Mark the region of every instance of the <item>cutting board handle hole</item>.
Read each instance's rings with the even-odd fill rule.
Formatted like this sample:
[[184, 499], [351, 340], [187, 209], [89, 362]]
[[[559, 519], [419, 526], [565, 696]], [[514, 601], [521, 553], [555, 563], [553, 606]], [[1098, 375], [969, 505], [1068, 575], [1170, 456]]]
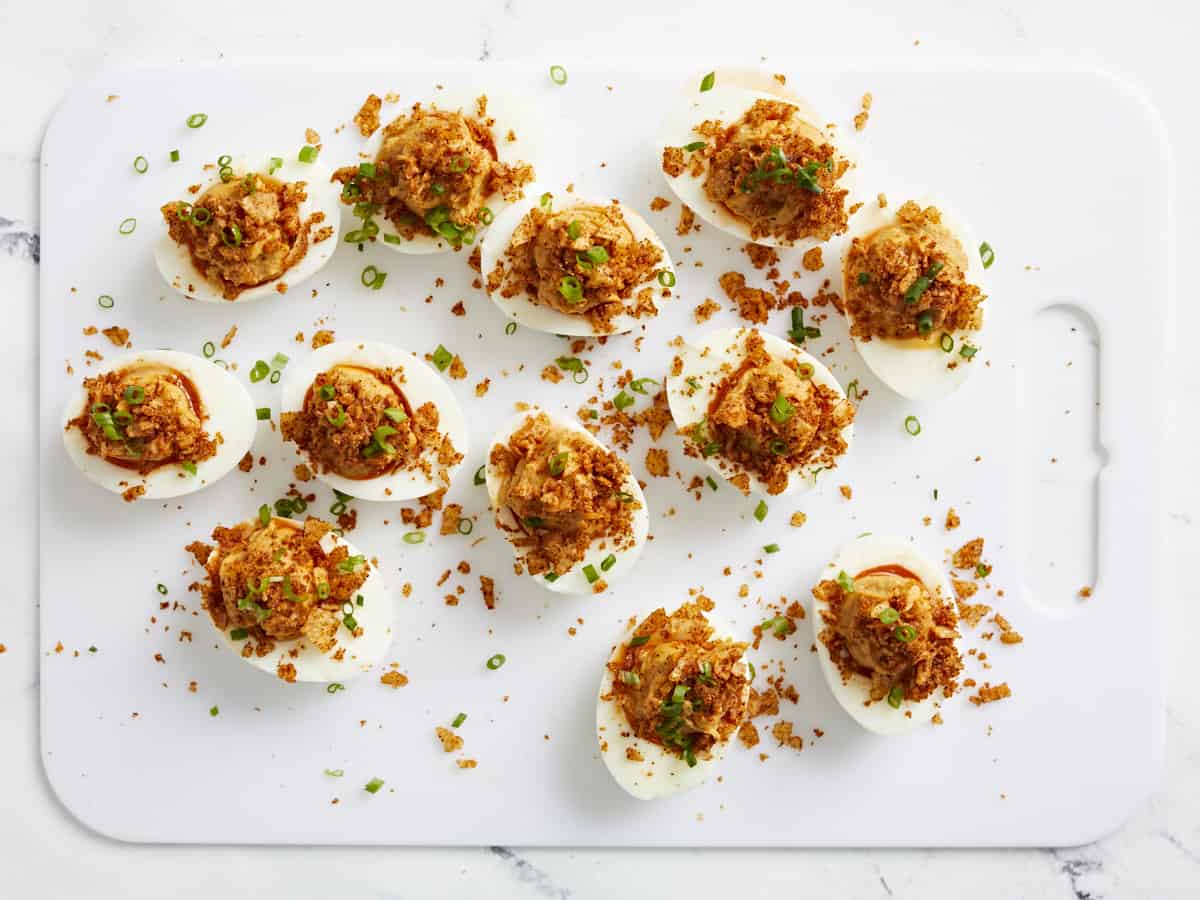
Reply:
[[1027, 415], [1026, 480], [1026, 563], [1032, 602], [1039, 607], [1064, 612], [1081, 607], [1081, 588], [1094, 589], [1098, 567], [1098, 523], [1101, 516], [1099, 482], [1109, 457], [1100, 437], [1100, 336], [1094, 320], [1084, 309], [1069, 300], [1055, 300], [1033, 316], [1029, 347], [1029, 363], [1024, 369], [1024, 409]]

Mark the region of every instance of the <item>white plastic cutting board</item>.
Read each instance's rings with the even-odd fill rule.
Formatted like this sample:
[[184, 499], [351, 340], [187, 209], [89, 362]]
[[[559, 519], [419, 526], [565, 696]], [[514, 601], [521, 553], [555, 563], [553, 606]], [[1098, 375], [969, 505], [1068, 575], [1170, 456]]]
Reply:
[[[1157, 455], [1161, 382], [1158, 358], [1169, 305], [1168, 157], [1154, 115], [1127, 90], [1100, 75], [991, 69], [804, 68], [772, 61], [844, 133], [864, 91], [875, 95], [869, 126], [857, 139], [867, 196], [936, 192], [995, 247], [986, 366], [947, 403], [920, 407], [891, 395], [856, 358], [835, 315], [815, 342], [841, 380], [867, 388], [847, 462], [808, 497], [772, 501], [766, 522], [728, 485], [696, 502], [677, 479], [647, 478], [653, 538], [633, 576], [602, 597], [565, 599], [517, 578], [472, 479], [491, 431], [521, 399], [570, 413], [595, 393], [616, 359], [640, 376], [663, 374], [673, 336], [698, 332], [692, 313], [728, 268], [754, 274], [738, 243], [710, 230], [677, 238], [678, 203], [649, 218], [667, 241], [681, 273], [678, 291], [635, 350], [630, 336], [590, 351], [592, 380], [551, 385], [537, 376], [567, 345], [523, 328], [511, 337], [460, 256], [414, 258], [344, 246], [314, 284], [244, 308], [185, 302], [159, 282], [151, 257], [160, 203], [197, 178], [201, 162], [249, 148], [295, 154], [308, 126], [321, 132], [325, 162], [353, 161], [360, 141], [350, 120], [368, 92], [398, 91], [401, 107], [434, 96], [435, 84], [518, 90], [542, 116], [547, 140], [538, 180], [624, 201], [645, 212], [655, 194], [669, 196], [650, 146], [665, 104], [712, 66], [571, 65], [566, 87], [549, 82], [546, 61], [510, 68], [407, 61], [354, 71], [306, 62], [289, 65], [144, 66], [103, 72], [73, 90], [49, 127], [44, 146], [40, 436], [43, 755], [49, 780], [67, 808], [92, 829], [127, 840], [163, 842], [658, 845], [1044, 845], [1081, 843], [1113, 828], [1153, 785], [1162, 759]], [[451, 384], [471, 420], [472, 452], [449, 498], [479, 517], [474, 534], [403, 544], [396, 506], [360, 503], [355, 543], [378, 558], [398, 599], [394, 659], [412, 682], [395, 691], [370, 674], [334, 696], [318, 685], [287, 685], [251, 669], [221, 647], [199, 606], [184, 545], [282, 495], [296, 457], [263, 425], [254, 448], [270, 462], [182, 500], [128, 505], [84, 480], [68, 463], [57, 432], [61, 403], [85, 372], [83, 348], [114, 349], [82, 328], [125, 325], [135, 346], [198, 350], [237, 323], [239, 336], [223, 355], [245, 375], [256, 358], [310, 352], [292, 337], [325, 317], [340, 339], [377, 338], [423, 353], [442, 343], [462, 356], [471, 376]], [[992, 671], [971, 660], [967, 675], [1010, 684], [1014, 697], [980, 709], [957, 697], [940, 727], [889, 740], [862, 733], [835, 704], [820, 677], [807, 624], [785, 645], [769, 639], [753, 657], [761, 674], [782, 661], [801, 698], [781, 711], [807, 742], [803, 753], [775, 746], [765, 719], [759, 748], [732, 748], [718, 783], [650, 806], [624, 796], [599, 762], [593, 724], [599, 671], [624, 621], [703, 589], [743, 635], [766, 615], [757, 599], [802, 598], [840, 543], [864, 531], [912, 536], [935, 557], [980, 534], [1002, 598], [986, 595], [1026, 637], [1016, 648], [969, 638], [989, 654]], [[459, 770], [433, 734], [461, 710], [471, 771]], [[370, 262], [389, 274], [383, 292], [361, 288], [358, 274]], [[499, 608], [485, 611], [476, 575], [497, 578]], [[474, 572], [435, 587], [439, 574], [466, 557]], [[278, 406], [277, 390], [266, 382], [250, 387], [258, 405]], [[964, 526], [950, 535], [940, 528], [948, 505], [960, 511]], [[674, 466], [703, 474], [666, 435]], [[185, 609], [160, 611], [159, 581]], [[811, 296], [823, 277], [807, 273], [794, 283]], [[645, 435], [629, 456], [644, 479]], [[441, 598], [459, 582], [467, 588], [457, 608]], [[331, 492], [318, 485], [314, 512], [328, 510]], [[189, 131], [184, 118], [203, 110], [208, 124]], [[915, 439], [901, 425], [911, 413], [923, 424]], [[492, 673], [483, 662], [499, 651], [508, 664]], [[126, 216], [139, 219], [132, 236], [116, 233]], [[387, 785], [372, 797], [361, 786], [374, 776]], [[144, 176], [130, 168], [139, 153], [152, 163]], [[483, 400], [472, 389], [485, 375], [493, 380]], [[784, 255], [783, 273], [801, 269], [796, 254]], [[795, 510], [809, 516], [803, 529], [787, 526]], [[98, 294], [116, 297], [114, 310], [99, 310]], [[1090, 601], [1074, 596], [1082, 584], [1096, 584]], [[728, 312], [703, 327], [734, 324]]]

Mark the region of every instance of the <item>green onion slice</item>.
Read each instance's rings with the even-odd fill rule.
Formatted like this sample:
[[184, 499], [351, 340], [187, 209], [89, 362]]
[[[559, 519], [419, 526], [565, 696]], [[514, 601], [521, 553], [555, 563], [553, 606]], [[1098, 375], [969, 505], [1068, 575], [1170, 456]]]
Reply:
[[952, 335], [944, 332], [941, 336], [939, 343], [942, 350], [947, 353], [953, 352], [954, 344], [954, 339]]
[[432, 355], [431, 359], [434, 365], [441, 371], [445, 371], [453, 360], [453, 354], [444, 347], [443, 345], [439, 344]]
[[684, 145], [682, 149], [687, 152], [694, 152], [705, 148], [707, 145], [705, 141], [697, 141]]
[[258, 514], [261, 525], [264, 526], [268, 525], [271, 520], [271, 512], [269, 507], [265, 504], [260, 506]]
[[922, 275], [915, 279], [903, 295], [905, 305], [915, 304], [931, 285], [936, 277], [944, 267], [944, 263], [938, 261], [931, 264], [928, 270]]
[[265, 421], [270, 419], [271, 412], [270, 407], [264, 407], [262, 408], [256, 408], [256, 415], [258, 421]]
[[894, 709], [899, 709], [904, 698], [904, 691], [902, 685], [895, 685], [889, 692], [887, 696], [888, 705]]
[[617, 560], [616, 556], [610, 553], [601, 561], [600, 565], [601, 571], [609, 571], [615, 564]]
[[885, 625], [891, 625], [896, 623], [900, 617], [899, 612], [890, 606], [885, 606], [877, 615], [878, 620]]
[[979, 247], [980, 258], [984, 269], [989, 269], [995, 260], [995, 254], [993, 249], [988, 242], [982, 242]]
[[104, 294], [106, 295], [100, 295], [97, 300], [98, 306], [103, 309], [112, 309], [115, 303], [113, 296]]
[[677, 283], [675, 273], [669, 270], [662, 270], [658, 273], [657, 278], [658, 282], [664, 287], [669, 288], [674, 287]]
[[548, 467], [550, 474], [556, 476], [562, 475], [565, 470], [566, 464], [570, 455], [568, 451], [563, 451], [553, 455], [549, 458]]
[[474, 474], [473, 483], [477, 486], [486, 484], [486, 480], [485, 473], [486, 467], [485, 465], [481, 465]]
[[629, 646], [634, 647], [640, 646], [646, 644], [649, 640], [649, 635], [639, 635], [632, 638], [629, 642]]
[[916, 436], [920, 434], [922, 429], [919, 421], [916, 416], [910, 415], [904, 419], [904, 427], [906, 432], [912, 436]]
[[589, 584], [594, 584], [599, 578], [599, 574], [594, 565], [588, 564], [582, 568], [583, 573]]
[[583, 291], [581, 282], [576, 276], [568, 275], [562, 277], [558, 287], [558, 291], [568, 303], [573, 304], [583, 301]]
[[373, 777], [364, 787], [365, 791], [371, 794], [376, 794], [382, 787], [385, 783], [385, 781], [377, 777]]
[[763, 547], [764, 552], [768, 554], [772, 554], [776, 553], [780, 551], [780, 546], [774, 542]]
[[965, 359], [972, 359], [977, 353], [979, 348], [964, 343], [960, 346], [959, 355]]
[[760, 500], [755, 509], [753, 515], [756, 520], [760, 522], [764, 521], [768, 512], [768, 507], [765, 501]]
[[855, 584], [852, 578], [843, 570], [838, 572], [837, 581], [839, 586], [845, 593], [855, 593]]
[[704, 76], [700, 84], [700, 92], [706, 92], [710, 90], [714, 87], [716, 78], [715, 72], [710, 72]]
[[299, 150], [298, 158], [301, 163], [313, 163], [317, 158], [319, 151], [316, 147], [310, 145], [306, 145]]
[[137, 222], [136, 218], [129, 217], [123, 220], [120, 224], [118, 230], [121, 235], [130, 235], [136, 228]]
[[560, 65], [552, 65], [549, 70], [549, 75], [552, 82], [558, 85], [566, 85], [568, 78], [567, 71]]
[[205, 124], [208, 118], [207, 114], [203, 113], [197, 113], [189, 116], [186, 121], [187, 127], [194, 129], [201, 127]]
[[780, 395], [775, 398], [770, 409], [770, 416], [773, 421], [778, 424], [784, 423], [790, 419], [795, 411], [794, 407], [785, 395]]
[[149, 167], [148, 160], [143, 156], [139, 155], [134, 159], [133, 166], [134, 170], [139, 174], [143, 174], [147, 172]]
[[622, 411], [633, 405], [636, 402], [634, 397], [622, 390], [616, 396], [613, 401], [616, 409]]
[[422, 543], [425, 539], [425, 532], [418, 530], [405, 533], [402, 539], [406, 544], [415, 545]]
[[451, 727], [457, 729], [466, 721], [467, 717], [466, 713], [461, 712], [456, 715], [451, 724]]
[[180, 159], [180, 154], [179, 150], [175, 149], [170, 151], [169, 158], [172, 163], [178, 162]]
[[486, 661], [486, 665], [489, 670], [497, 670], [505, 664], [506, 658], [504, 654], [497, 653], [491, 657]]

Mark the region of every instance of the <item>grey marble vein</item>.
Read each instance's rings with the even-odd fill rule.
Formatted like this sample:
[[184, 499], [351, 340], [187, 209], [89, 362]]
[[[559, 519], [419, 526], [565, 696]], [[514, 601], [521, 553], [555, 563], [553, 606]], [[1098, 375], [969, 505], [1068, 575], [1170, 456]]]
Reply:
[[40, 235], [30, 230], [25, 230], [20, 222], [0, 216], [0, 252], [12, 256], [31, 259], [36, 263], [40, 261]]
[[529, 886], [540, 896], [557, 900], [568, 900], [571, 896], [571, 890], [558, 885], [544, 872], [517, 854], [510, 848], [499, 846], [490, 846], [490, 851], [496, 856], [509, 863], [516, 878], [520, 882]]
[[1095, 887], [1095, 882], [1105, 875], [1102, 860], [1088, 855], [1090, 850], [1094, 855], [1094, 844], [1090, 847], [1073, 848], [1049, 851], [1058, 864], [1059, 871], [1067, 878], [1070, 889], [1075, 900], [1103, 900], [1106, 895]]

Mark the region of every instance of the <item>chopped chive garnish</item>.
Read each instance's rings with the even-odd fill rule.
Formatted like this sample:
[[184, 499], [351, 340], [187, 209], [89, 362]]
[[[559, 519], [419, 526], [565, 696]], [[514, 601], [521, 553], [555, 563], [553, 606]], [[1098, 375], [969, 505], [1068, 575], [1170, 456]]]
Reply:
[[573, 241], [579, 237], [582, 230], [582, 226], [578, 220], [572, 220], [568, 225], [566, 231], [568, 238]]
[[983, 578], [990, 574], [991, 568], [979, 562], [976, 567], [976, 573], [978, 577]]
[[467, 714], [460, 711], [452, 721], [451, 726], [456, 729], [460, 727], [467, 719]]
[[549, 192], [544, 192], [539, 199], [539, 207], [543, 212], [548, 213], [551, 211], [553, 202], [553, 195]]
[[98, 306], [103, 309], [112, 309], [115, 303], [113, 296], [104, 294], [106, 295], [100, 295], [97, 300]]
[[552, 65], [549, 70], [549, 75], [552, 82], [560, 86], [566, 84], [568, 79], [567, 71], [560, 65]]
[[207, 341], [202, 347], [202, 352], [205, 358], [212, 358], [215, 354], [216, 349], [215, 344], [211, 341]]
[[860, 285], [865, 285], [871, 282], [871, 277], [869, 273], [865, 272], [860, 272], [857, 276], [857, 283]]
[[629, 646], [634, 647], [643, 645], [649, 641], [649, 635], [640, 635], [632, 638], [629, 642]]
[[481, 465], [474, 474], [473, 483], [477, 486], [486, 484], [486, 480], [485, 473], [486, 467], [485, 465]]
[[839, 586], [844, 592], [850, 593], [854, 593], [856, 589], [853, 579], [844, 570], [840, 570], [836, 579]]
[[620, 673], [621, 682], [624, 684], [635, 688], [640, 686], [641, 680], [639, 674], [635, 672], [626, 670]]
[[505, 664], [506, 658], [504, 654], [498, 653], [489, 658], [486, 662], [486, 667], [490, 670], [496, 670]]
[[319, 152], [318, 148], [311, 145], [305, 145], [299, 152], [298, 157], [299, 161], [305, 163], [311, 163], [316, 160]]
[[710, 475], [711, 476], [706, 476], [705, 480], [711, 490], [715, 491], [718, 490], [718, 485], [714, 478]]
[[753, 515], [756, 520], [760, 522], [764, 521], [768, 512], [768, 507], [765, 501], [760, 500], [755, 509]]
[[363, 285], [374, 290], [380, 290], [382, 287], [387, 277], [387, 273], [381, 272], [373, 265], [369, 265], [363, 269], [360, 278]]
[[979, 247], [979, 253], [984, 269], [990, 268], [995, 259], [995, 254], [993, 249], [988, 242], [982, 242]]
[[635, 404], [635, 398], [621, 389], [614, 399], [614, 405], [617, 410], [622, 411]]
[[584, 566], [582, 570], [589, 584], [594, 584], [599, 578], [599, 574], [594, 565], [588, 564]]
[[658, 273], [657, 278], [658, 282], [664, 287], [670, 288], [676, 286], [676, 276], [671, 270], [662, 270]]
[[601, 562], [600, 567], [602, 571], [609, 571], [615, 564], [617, 560], [614, 554], [609, 553]]
[[444, 347], [443, 345], [439, 344], [432, 355], [431, 360], [436, 368], [440, 371], [445, 371], [449, 366], [453, 360], [453, 354]]
[[464, 536], [471, 534], [474, 526], [473, 520], [466, 518], [460, 518], [456, 526], [458, 533]]
[[877, 617], [883, 625], [888, 625], [895, 624], [900, 618], [898, 611], [888, 605], [880, 611]]
[[918, 315], [916, 321], [918, 332], [923, 336], [930, 334], [933, 328], [933, 313], [929, 310], [925, 310]]
[[123, 399], [130, 405], [139, 405], [143, 403], [145, 399], [145, 389], [138, 385], [128, 385], [123, 392]]
[[949, 353], [954, 349], [954, 339], [949, 333], [942, 333], [939, 343], [941, 348], [944, 352]]
[[345, 685], [338, 682], [331, 682], [326, 689], [328, 694], [332, 695], [345, 690]]
[[922, 275], [915, 279], [903, 295], [904, 303], [910, 305], [917, 303], [920, 298], [928, 289], [936, 277], [944, 267], [944, 263], [938, 261], [931, 264], [928, 270]]
[[908, 415], [904, 421], [904, 427], [907, 433], [912, 436], [916, 436], [920, 434], [922, 429], [919, 420], [914, 415]]
[[257, 420], [262, 421], [270, 420], [271, 411], [269, 407], [264, 407], [262, 408], [256, 408], [256, 414]]
[[211, 717], [215, 717], [219, 715], [219, 707], [215, 705], [210, 708], [209, 712]]
[[327, 768], [323, 770], [325, 775], [331, 777], [343, 777], [345, 773], [343, 769], [331, 769]]
[[270, 369], [266, 361], [260, 359], [255, 362], [249, 374], [249, 378], [252, 383], [258, 383], [269, 375]]
[[167, 595], [168, 589], [164, 584], [160, 583], [156, 586], [157, 591], [162, 595]]
[[570, 455], [566, 450], [553, 455], [549, 458], [548, 467], [550, 474], [556, 476], [561, 476], [565, 470], [566, 464]]
[[553, 572], [548, 572], [544, 577], [547, 582], [553, 583], [557, 581], [559, 577], [557, 573]]
[[895, 639], [903, 643], [908, 643], [913, 641], [917, 634], [916, 628], [911, 625], [905, 624], [896, 626], [893, 632]]
[[400, 423], [406, 421], [408, 417], [404, 410], [398, 407], [389, 407], [384, 409], [384, 415], [390, 420], [396, 423]]
[[857, 401], [861, 399], [858, 382], [856, 378], [848, 384], [846, 391], [847, 397], [852, 400]]
[[963, 343], [960, 348], [959, 355], [968, 360], [974, 357], [977, 353], [979, 348]]
[[376, 794], [381, 788], [385, 784], [384, 780], [374, 776], [364, 787], [365, 791], [371, 794]]
[[904, 691], [902, 685], [895, 685], [889, 692], [887, 696], [887, 701], [889, 706], [895, 709], [899, 709], [904, 698]]
[[169, 158], [172, 163], [178, 162], [180, 159], [180, 151], [176, 149], [170, 151]]
[[271, 364], [273, 368], [281, 370], [286, 367], [290, 360], [288, 356], [278, 352], [272, 357]]
[[183, 461], [180, 465], [190, 476], [196, 476], [197, 472], [197, 467], [194, 461]]
[[583, 289], [580, 281], [576, 276], [568, 275], [562, 277], [558, 286], [558, 290], [561, 296], [570, 304], [580, 303], [583, 299]]
[[232, 640], [245, 640], [249, 634], [248, 630], [244, 628], [235, 628], [230, 631], [229, 635]]
[[773, 421], [778, 424], [782, 424], [790, 419], [794, 413], [794, 408], [786, 396], [780, 395], [775, 398], [770, 409], [770, 416]]
[[695, 141], [683, 146], [683, 150], [687, 152], [694, 152], [702, 149], [706, 147], [706, 141]]
[[700, 84], [700, 92], [706, 92], [712, 89], [715, 84], [715, 72], [710, 72], [703, 77]]
[[233, 223], [223, 228], [221, 234], [222, 240], [227, 246], [234, 247], [238, 247], [242, 244], [243, 238], [243, 232], [238, 224]]
[[321, 400], [328, 401], [335, 399], [336, 393], [335, 387], [331, 384], [328, 383], [321, 386], [318, 391], [318, 395]]
[[267, 174], [272, 175], [283, 166], [284, 162], [281, 157], [270, 157]]
[[505, 334], [510, 336], [516, 332], [517, 328], [517, 323], [513, 322], [509, 322], [505, 328]]
[[642, 378], [634, 381], [629, 385], [630, 389], [636, 393], [644, 395], [647, 394], [646, 385], [656, 385], [659, 383], [657, 379], [649, 378]]
[[186, 121], [187, 127], [194, 129], [201, 127], [205, 124], [208, 118], [207, 114], [203, 113], [197, 113], [189, 116]]
[[134, 170], [139, 174], [143, 174], [147, 172], [149, 167], [148, 160], [143, 156], [139, 155], [134, 159], [133, 166]]
[[266, 526], [271, 521], [271, 514], [270, 507], [264, 503], [259, 509], [258, 514], [261, 525]]
[[406, 544], [415, 545], [422, 543], [425, 539], [425, 532], [418, 530], [405, 533], [402, 539]]
[[778, 544], [774, 543], [763, 546], [763, 551], [768, 554], [773, 554], [779, 552], [780, 548]]
[[494, 221], [495, 215], [487, 206], [480, 209], [477, 219], [483, 225], [489, 225]]
[[118, 230], [121, 235], [130, 235], [136, 228], [137, 222], [136, 218], [129, 217], [123, 220], [120, 224]]
[[565, 371], [571, 372], [573, 380], [578, 384], [582, 384], [588, 380], [588, 372], [584, 364], [579, 358], [562, 356], [556, 359], [557, 366]]

